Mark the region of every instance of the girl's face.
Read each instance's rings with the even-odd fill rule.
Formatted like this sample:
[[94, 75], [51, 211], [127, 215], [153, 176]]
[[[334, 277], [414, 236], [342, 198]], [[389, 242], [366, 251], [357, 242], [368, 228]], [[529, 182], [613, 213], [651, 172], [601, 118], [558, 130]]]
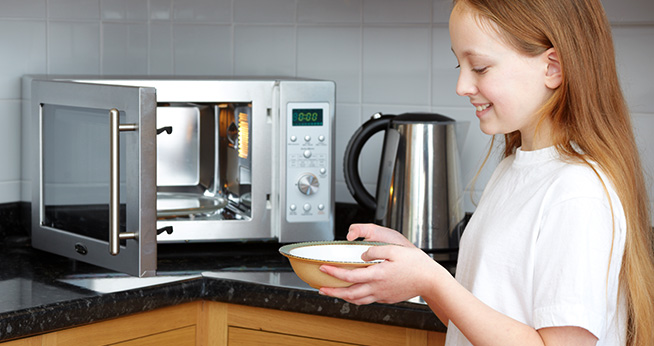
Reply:
[[[535, 137], [535, 131], [538, 121], [538, 111], [553, 92], [546, 84], [546, 78], [548, 67], [548, 58], [543, 55], [532, 57], [519, 53], [510, 46], [492, 29], [489, 20], [480, 27], [480, 21], [464, 5], [455, 7], [451, 15], [449, 27], [453, 51], [459, 63], [460, 72], [456, 89], [457, 95], [469, 97], [472, 104], [476, 109], [476, 114], [480, 121], [481, 130], [488, 135], [512, 133], [520, 130], [523, 150], [532, 150], [549, 146], [548, 139], [541, 136]], [[549, 128], [547, 122], [542, 122], [539, 128], [539, 133], [546, 133]]]

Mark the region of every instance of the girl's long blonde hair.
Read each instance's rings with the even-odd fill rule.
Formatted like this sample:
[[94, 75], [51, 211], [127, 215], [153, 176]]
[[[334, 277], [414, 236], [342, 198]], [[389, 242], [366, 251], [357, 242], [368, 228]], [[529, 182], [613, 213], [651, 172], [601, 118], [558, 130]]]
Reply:
[[[553, 47], [557, 52], [563, 75], [563, 82], [543, 108], [541, 115], [552, 124], [552, 135], [558, 151], [565, 157], [586, 163], [595, 162], [611, 181], [623, 206], [627, 224], [626, 242], [620, 275], [620, 286], [627, 301], [628, 325], [627, 345], [654, 345], [654, 258], [654, 235], [650, 224], [647, 191], [629, 114], [618, 80], [613, 42], [609, 23], [599, 0], [454, 0], [455, 6], [464, 5], [479, 17], [493, 22], [499, 29], [499, 34], [518, 51], [531, 56], [536, 56]], [[520, 132], [505, 134], [504, 156], [511, 155], [521, 144]]]

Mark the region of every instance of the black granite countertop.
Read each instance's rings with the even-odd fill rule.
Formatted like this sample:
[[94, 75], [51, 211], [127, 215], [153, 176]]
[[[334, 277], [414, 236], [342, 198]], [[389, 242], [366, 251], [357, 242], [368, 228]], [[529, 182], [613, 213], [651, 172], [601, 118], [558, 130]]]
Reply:
[[24, 241], [0, 244], [0, 341], [42, 333], [197, 300], [208, 300], [385, 324], [443, 332], [445, 328], [426, 305], [419, 302], [405, 302], [391, 305], [381, 304], [357, 306], [338, 299], [322, 296], [297, 278], [286, 259], [278, 253], [279, 243], [228, 243], [159, 245], [158, 276], [154, 278], [135, 278], [31, 248]]

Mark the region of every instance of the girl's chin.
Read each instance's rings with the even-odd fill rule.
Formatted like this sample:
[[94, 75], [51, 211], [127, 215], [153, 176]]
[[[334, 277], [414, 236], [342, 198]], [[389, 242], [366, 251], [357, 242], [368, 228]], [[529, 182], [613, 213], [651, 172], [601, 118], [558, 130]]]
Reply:
[[500, 131], [499, 131], [496, 129], [489, 126], [486, 126], [482, 123], [480, 123], [480, 128], [483, 133], [487, 135], [491, 135], [504, 134]]

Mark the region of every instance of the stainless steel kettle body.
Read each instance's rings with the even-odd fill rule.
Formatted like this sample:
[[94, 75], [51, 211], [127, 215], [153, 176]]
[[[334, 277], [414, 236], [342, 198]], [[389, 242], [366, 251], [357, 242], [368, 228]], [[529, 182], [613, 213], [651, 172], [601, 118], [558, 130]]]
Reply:
[[[456, 250], [464, 227], [463, 188], [461, 181], [459, 153], [454, 120], [439, 114], [427, 113], [406, 113], [397, 116], [376, 114], [359, 128], [348, 143], [345, 154], [344, 170], [346, 183], [353, 197], [364, 207], [375, 210], [375, 223], [400, 231], [419, 248], [440, 251]], [[358, 161], [361, 150], [368, 139], [379, 131], [385, 131], [384, 142], [375, 198], [363, 187], [358, 170]]]

